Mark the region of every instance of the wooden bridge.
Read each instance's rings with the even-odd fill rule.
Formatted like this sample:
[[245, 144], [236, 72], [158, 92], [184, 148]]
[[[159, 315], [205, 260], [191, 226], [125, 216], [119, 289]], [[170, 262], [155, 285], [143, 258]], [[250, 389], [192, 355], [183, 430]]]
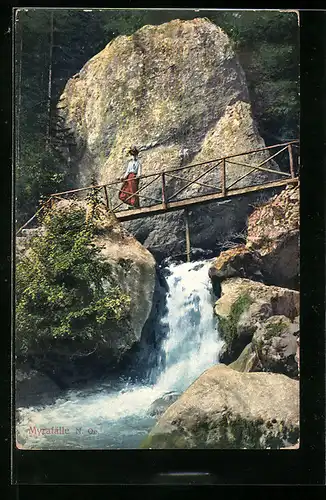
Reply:
[[[51, 194], [48, 199], [34, 215], [18, 230], [17, 235], [33, 221], [45, 206], [68, 197], [82, 198], [89, 192], [96, 193], [109, 210], [114, 212], [119, 221], [127, 221], [177, 210], [184, 209], [186, 218], [186, 233], [187, 251], [188, 257], [190, 252], [188, 214], [188, 209], [193, 206], [224, 200], [242, 195], [298, 183], [299, 143], [298, 139], [287, 142], [223, 157], [217, 159], [142, 176], [139, 179], [139, 189], [136, 193], [141, 201], [141, 208], [125, 208], [126, 204], [118, 199], [118, 194], [121, 188], [121, 180], [105, 184], [89, 186], [82, 188]], [[236, 186], [255, 172], [267, 173], [274, 178], [261, 184], [249, 183], [242, 187]], [[243, 156], [254, 157], [261, 152], [274, 152], [257, 165], [251, 164], [241, 161]], [[288, 171], [276, 170], [276, 168], [266, 168], [267, 164], [284, 154], [288, 155], [285, 162], [283, 157], [283, 169], [285, 164]], [[227, 185], [228, 166], [232, 166], [234, 178], [234, 169], [239, 166], [247, 171]], [[197, 191], [192, 195], [187, 194], [184, 199], [181, 195], [194, 185]], [[188, 174], [196, 176], [191, 178]]]

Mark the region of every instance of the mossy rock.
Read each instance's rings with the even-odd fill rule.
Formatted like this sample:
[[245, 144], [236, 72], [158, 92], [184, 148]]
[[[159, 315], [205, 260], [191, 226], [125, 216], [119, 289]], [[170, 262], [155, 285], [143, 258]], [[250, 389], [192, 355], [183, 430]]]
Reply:
[[193, 448], [220, 449], [264, 449], [269, 448], [278, 449], [284, 446], [284, 443], [295, 444], [299, 438], [299, 428], [294, 426], [289, 426], [282, 422], [275, 420], [265, 422], [262, 418], [254, 419], [243, 418], [239, 415], [225, 415], [215, 422], [200, 421], [197, 426], [191, 429], [187, 437], [182, 429], [175, 428], [166, 432], [150, 432], [148, 436], [143, 440], [140, 446], [141, 449], [188, 449]]
[[284, 375], [261, 373], [241, 373], [224, 365], [220, 364], [205, 371], [165, 412], [141, 444], [141, 448], [164, 449], [174, 448], [183, 449], [197, 448], [234, 449], [251, 449], [278, 448], [296, 443], [299, 435], [299, 383]]
[[280, 317], [280, 318], [273, 322], [267, 323], [266, 326], [265, 339], [270, 339], [274, 337], [278, 337], [285, 333], [288, 330], [289, 326], [289, 320], [287, 320], [287, 318]]
[[222, 338], [227, 344], [231, 344], [237, 336], [237, 327], [240, 317], [245, 310], [247, 310], [254, 301], [251, 298], [249, 294], [243, 293], [245, 294], [240, 295], [236, 301], [232, 305], [230, 310], [230, 314], [226, 317], [219, 316], [220, 334]]
[[252, 344], [255, 349], [262, 364], [263, 371], [271, 371], [277, 373], [282, 373], [288, 376], [297, 378], [298, 374], [298, 365], [295, 357], [297, 352], [297, 337], [291, 332], [294, 330], [292, 322], [284, 316], [272, 316], [258, 326], [252, 340]]
[[250, 342], [254, 330], [248, 331], [246, 335], [239, 335], [238, 324], [241, 316], [245, 311], [249, 309], [250, 305], [254, 302], [250, 295], [246, 293], [240, 295], [232, 305], [228, 316], [224, 316], [218, 315], [218, 323], [219, 333], [222, 339], [225, 343], [225, 350], [227, 355], [233, 357], [233, 359], [239, 355], [248, 342]]
[[257, 368], [260, 364], [256, 351], [252, 343], [249, 343], [244, 349], [240, 355], [235, 361], [230, 364], [229, 363], [229, 367], [235, 370], [242, 372], [246, 372], [259, 371]]
[[179, 448], [183, 449], [191, 447], [189, 442], [181, 432], [182, 431], [175, 430], [170, 433], [149, 433], [147, 437], [141, 442], [140, 447], [142, 449], [149, 449], [153, 448], [156, 449]]

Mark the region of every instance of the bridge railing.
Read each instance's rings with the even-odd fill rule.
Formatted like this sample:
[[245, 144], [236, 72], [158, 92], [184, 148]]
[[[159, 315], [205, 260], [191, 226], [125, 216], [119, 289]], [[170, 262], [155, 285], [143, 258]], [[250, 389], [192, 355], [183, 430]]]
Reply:
[[[180, 180], [183, 184], [171, 194], [165, 196], [166, 203], [180, 199], [180, 195], [193, 186], [197, 186], [197, 191], [201, 194], [211, 194], [219, 192], [225, 197], [230, 189], [234, 190], [241, 187], [240, 183], [246, 182], [246, 186], [250, 186], [255, 184], [260, 181], [252, 177], [251, 182], [244, 181], [253, 173], [260, 173], [272, 175], [273, 179], [277, 178], [295, 178], [297, 174], [297, 166], [294, 160], [293, 148], [299, 148], [299, 141], [290, 141], [290, 142], [244, 152], [205, 162], [191, 165], [164, 172], [165, 179], [171, 178]], [[273, 154], [264, 159], [257, 164], [249, 164], [240, 158], [244, 156], [257, 158], [257, 153], [265, 152], [274, 149], [278, 149]], [[274, 159], [281, 156], [286, 152], [288, 156], [287, 167], [288, 171], [276, 170], [277, 166]], [[241, 167], [242, 173], [234, 179], [235, 173], [235, 167]], [[198, 175], [189, 177], [190, 169], [195, 169]], [[267, 168], [267, 164], [274, 162], [275, 168]], [[233, 171], [230, 177], [230, 166]]]
[[[194, 164], [145, 175], [139, 177], [139, 187], [137, 192], [129, 195], [125, 201], [137, 195], [141, 202], [141, 208], [148, 207], [159, 204], [168, 209], [169, 202], [182, 201], [185, 194], [186, 198], [203, 195], [219, 193], [223, 196], [227, 196], [228, 192], [241, 188], [240, 183], [246, 182], [246, 187], [257, 183], [257, 179], [251, 178], [251, 185], [248, 181], [251, 174], [256, 173], [282, 178], [295, 179], [298, 173], [298, 161], [294, 161], [298, 155], [293, 150], [299, 151], [299, 140], [293, 140], [288, 142], [256, 149]], [[89, 192], [96, 193], [108, 208], [116, 213], [127, 209], [125, 202], [120, 201], [118, 197], [122, 184], [121, 179], [109, 183], [90, 186], [51, 194], [49, 198], [41, 207], [35, 215], [20, 228], [16, 234], [18, 234], [33, 221], [44, 207], [50, 205], [56, 201], [69, 198], [84, 198]], [[273, 153], [255, 165], [247, 163], [242, 157], [259, 158], [259, 154], [268, 152]], [[274, 159], [278, 157], [287, 153], [286, 171], [278, 170]], [[241, 175], [234, 179], [234, 175], [237, 168], [241, 171]], [[230, 169], [232, 168], [231, 182], [228, 182]], [[271, 163], [275, 168], [267, 168], [267, 163]]]

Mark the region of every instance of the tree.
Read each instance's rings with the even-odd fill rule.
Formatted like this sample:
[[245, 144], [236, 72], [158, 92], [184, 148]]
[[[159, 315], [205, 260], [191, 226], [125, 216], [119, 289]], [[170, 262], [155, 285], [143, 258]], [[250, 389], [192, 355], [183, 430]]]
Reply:
[[53, 53], [53, 45], [54, 23], [54, 14], [52, 10], [50, 13], [50, 26], [49, 30], [50, 34], [49, 49], [48, 77], [48, 83], [47, 106], [47, 112], [48, 118], [47, 122], [46, 143], [47, 149], [49, 149], [50, 142], [51, 126], [51, 108], [52, 86], [52, 75]]
[[253, 111], [260, 133], [268, 145], [299, 137], [299, 34], [297, 17], [296, 13], [270, 11], [242, 11], [240, 12], [221, 12], [211, 15], [211, 19], [222, 27], [234, 41], [235, 48], [246, 74]]
[[16, 176], [16, 218], [18, 227], [24, 222], [35, 212], [42, 197], [73, 184], [73, 179], [67, 167], [66, 159], [56, 150], [51, 145], [49, 140], [51, 131], [50, 122], [51, 115], [50, 110], [52, 101], [58, 99], [53, 93], [52, 79], [53, 53], [53, 35], [54, 11], [41, 10], [31, 11], [24, 9], [19, 9], [16, 16], [16, 29], [17, 37], [15, 47], [15, 58], [16, 62], [15, 71], [17, 84], [16, 93], [16, 115], [17, 119], [15, 124], [16, 140], [15, 170]]

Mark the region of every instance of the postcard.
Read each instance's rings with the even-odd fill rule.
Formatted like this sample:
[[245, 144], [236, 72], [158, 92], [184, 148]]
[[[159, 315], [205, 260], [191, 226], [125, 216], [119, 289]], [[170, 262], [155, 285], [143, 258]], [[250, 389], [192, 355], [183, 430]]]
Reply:
[[15, 14], [15, 248], [15, 446], [21, 450], [158, 449], [297, 449], [300, 445], [300, 336], [299, 205], [300, 201], [299, 82], [299, 15], [296, 11], [264, 10], [120, 9], [18, 8]]

